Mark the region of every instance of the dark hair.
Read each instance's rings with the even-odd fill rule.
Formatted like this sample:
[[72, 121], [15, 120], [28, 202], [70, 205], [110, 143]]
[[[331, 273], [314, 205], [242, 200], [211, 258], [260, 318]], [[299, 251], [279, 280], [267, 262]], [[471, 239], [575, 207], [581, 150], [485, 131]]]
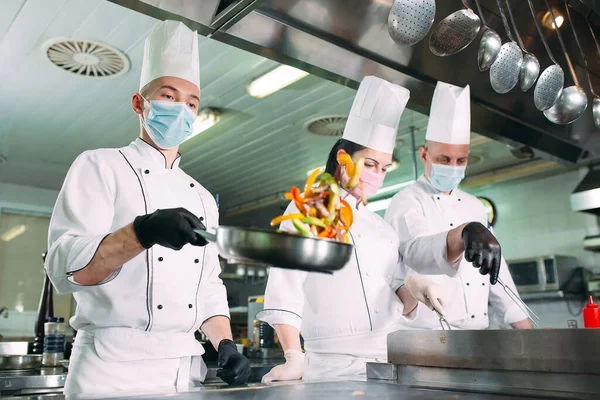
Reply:
[[337, 154], [339, 150], [343, 150], [351, 156], [352, 156], [357, 152], [365, 149], [366, 147], [344, 139], [339, 139], [332, 148], [330, 152], [327, 160], [325, 172], [335, 176], [338, 166], [337, 158]]

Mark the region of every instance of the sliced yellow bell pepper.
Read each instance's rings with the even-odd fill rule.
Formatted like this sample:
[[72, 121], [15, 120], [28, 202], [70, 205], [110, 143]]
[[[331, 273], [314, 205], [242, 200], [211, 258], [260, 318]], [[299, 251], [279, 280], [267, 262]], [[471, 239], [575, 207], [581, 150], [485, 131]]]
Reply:
[[340, 210], [340, 219], [342, 224], [348, 229], [349, 229], [353, 222], [353, 212], [351, 206], [345, 200], [341, 199], [342, 207]]
[[295, 218], [302, 218], [305, 216], [302, 214], [298, 213], [294, 213], [292, 214], [287, 214], [279, 216], [271, 220], [270, 225], [273, 226], [279, 225], [281, 222]]
[[317, 178], [320, 172], [320, 168], [318, 168], [314, 170], [306, 181], [304, 190], [305, 194], [304, 197], [306, 198], [310, 197], [312, 193], [311, 189]]
[[353, 175], [349, 175], [350, 179], [347, 185], [347, 189], [352, 189], [356, 187], [359, 182], [361, 172], [364, 166], [364, 158], [360, 158], [355, 164], [355, 168], [354, 173]]
[[349, 154], [345, 153], [344, 153], [337, 156], [337, 160], [340, 165], [345, 167], [346, 168], [346, 172], [350, 178], [353, 176], [355, 172], [355, 166], [353, 161]]

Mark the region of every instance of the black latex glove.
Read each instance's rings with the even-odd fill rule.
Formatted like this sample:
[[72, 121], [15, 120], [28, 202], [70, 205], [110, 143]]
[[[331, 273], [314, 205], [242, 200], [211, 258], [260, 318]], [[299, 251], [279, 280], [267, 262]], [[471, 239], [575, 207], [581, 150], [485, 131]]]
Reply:
[[183, 208], [175, 208], [171, 209], [157, 210], [150, 214], [136, 217], [133, 223], [133, 227], [137, 237], [142, 246], [147, 249], [156, 244], [179, 251], [187, 243], [197, 246], [205, 246], [208, 242], [192, 230], [197, 229], [207, 230], [201, 220], [189, 211]]
[[245, 384], [248, 380], [251, 370], [250, 363], [248, 359], [238, 352], [235, 344], [232, 340], [224, 339], [219, 343], [218, 350], [218, 367], [217, 376], [230, 385], [238, 385]]
[[497, 283], [501, 262], [501, 248], [499, 243], [492, 233], [483, 225], [478, 222], [471, 222], [465, 226], [462, 232], [462, 236], [465, 252], [465, 259], [471, 263], [483, 275], [490, 274], [490, 283], [493, 285]]

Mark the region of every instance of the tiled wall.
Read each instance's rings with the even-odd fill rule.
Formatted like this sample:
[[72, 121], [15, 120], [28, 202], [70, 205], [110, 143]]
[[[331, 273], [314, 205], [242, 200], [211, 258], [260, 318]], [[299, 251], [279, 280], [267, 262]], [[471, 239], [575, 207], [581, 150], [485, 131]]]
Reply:
[[32, 212], [38, 214], [51, 215], [56, 199], [58, 195], [58, 191], [37, 188], [4, 183], [0, 183], [0, 209], [3, 208]]
[[6, 339], [16, 337], [32, 337], [34, 334], [34, 328], [36, 320], [36, 311], [26, 311], [18, 312], [14, 310], [9, 310], [7, 317], [0, 316], [0, 335]]
[[528, 182], [499, 184], [472, 192], [472, 194], [489, 198], [497, 207], [497, 222], [493, 229], [502, 245], [503, 253], [507, 260], [554, 254], [568, 255], [577, 257], [583, 266], [594, 268], [600, 264], [599, 254], [583, 250], [583, 240], [590, 230], [598, 229], [595, 216], [570, 211], [569, 196], [582, 177], [583, 172], [576, 171]]

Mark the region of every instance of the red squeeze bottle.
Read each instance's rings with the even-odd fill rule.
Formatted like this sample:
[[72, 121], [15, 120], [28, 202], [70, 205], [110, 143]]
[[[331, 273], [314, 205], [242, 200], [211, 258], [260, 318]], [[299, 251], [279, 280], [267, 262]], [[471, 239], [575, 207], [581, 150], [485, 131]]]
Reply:
[[589, 297], [589, 302], [583, 309], [583, 319], [585, 328], [600, 328], [600, 309], [599, 305], [593, 302], [592, 296]]

